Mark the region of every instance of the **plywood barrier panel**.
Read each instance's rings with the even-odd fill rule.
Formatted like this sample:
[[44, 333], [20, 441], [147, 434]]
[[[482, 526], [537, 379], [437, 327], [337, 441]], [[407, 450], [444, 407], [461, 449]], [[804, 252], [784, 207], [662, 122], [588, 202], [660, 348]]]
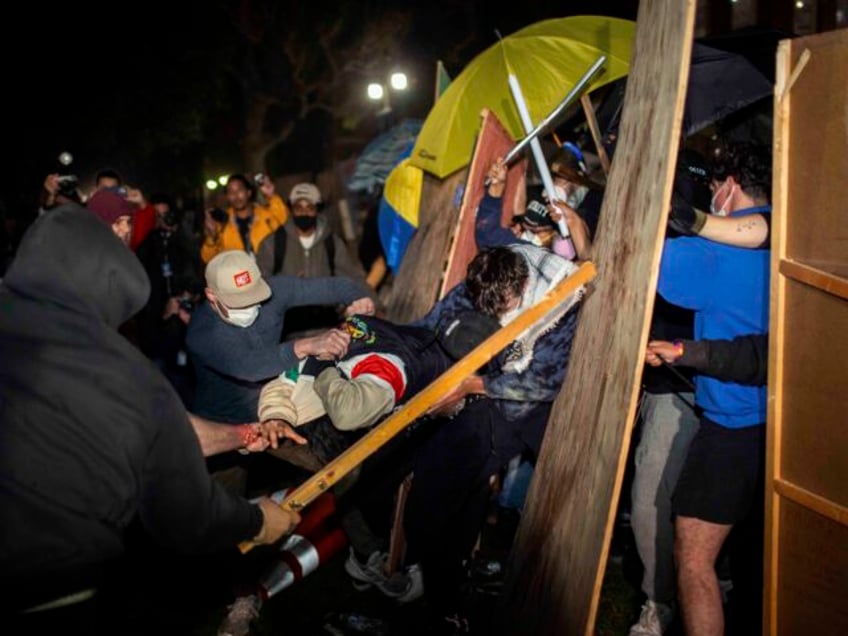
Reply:
[[679, 137], [691, 49], [695, 1], [657, 0], [640, 3], [632, 59], [617, 150], [608, 180], [592, 259], [600, 272], [583, 306], [565, 385], [557, 398], [508, 566], [501, 625], [508, 634], [593, 634], [594, 622], [635, 411], [657, 275]]
[[425, 172], [419, 214], [419, 226], [408, 247], [392, 287], [387, 309], [388, 318], [397, 322], [405, 323], [423, 316], [433, 305], [437, 297], [450, 246], [450, 240], [457, 221], [459, 206], [455, 200], [457, 187], [465, 181], [466, 171], [462, 170], [443, 180], [439, 180]]
[[848, 413], [845, 406], [848, 393], [848, 303], [838, 297], [797, 282], [787, 281], [785, 322], [787, 343], [783, 356], [782, 411], [783, 415], [781, 445], [782, 464], [779, 477], [843, 506], [848, 506]]
[[796, 60], [807, 47], [812, 55], [791, 90], [789, 137], [791, 186], [788, 191], [787, 239], [787, 258], [844, 266], [848, 263], [848, 211], [844, 194], [844, 184], [848, 170], [848, 52], [845, 34], [844, 30], [791, 41], [792, 58]]
[[[481, 116], [482, 121], [481, 128], [476, 140], [471, 163], [468, 169], [458, 220], [458, 226], [453, 235], [452, 243], [439, 297], [444, 297], [451, 289], [465, 278], [468, 265], [478, 252], [475, 236], [476, 213], [485, 191], [485, 180], [489, 169], [495, 158], [505, 156], [515, 143], [509, 133], [499, 121], [495, 113], [485, 108]], [[511, 163], [508, 169], [507, 183], [502, 199], [502, 227], [508, 227], [514, 214], [518, 213], [515, 206], [519, 192], [523, 193], [520, 199], [524, 201], [526, 158], [516, 162]]]
[[781, 536], [779, 551], [780, 574], [778, 580], [777, 617], [777, 634], [788, 636], [807, 635], [848, 635], [848, 541], [848, 528], [789, 501], [781, 504], [780, 522]]

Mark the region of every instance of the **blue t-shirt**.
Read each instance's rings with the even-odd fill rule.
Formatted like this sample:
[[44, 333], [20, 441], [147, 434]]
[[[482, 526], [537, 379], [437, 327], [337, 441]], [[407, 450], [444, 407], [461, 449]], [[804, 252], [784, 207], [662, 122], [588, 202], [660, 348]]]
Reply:
[[[766, 333], [768, 329], [770, 251], [733, 247], [698, 237], [666, 239], [662, 257], [657, 291], [669, 302], [695, 311], [694, 335], [696, 340], [711, 339], [731, 339], [737, 335]], [[703, 375], [696, 375], [696, 401], [709, 419], [730, 429], [762, 424], [766, 418], [766, 386], [745, 386]], [[768, 205], [736, 211], [731, 216], [740, 216], [754, 213], [769, 214], [771, 209]]]

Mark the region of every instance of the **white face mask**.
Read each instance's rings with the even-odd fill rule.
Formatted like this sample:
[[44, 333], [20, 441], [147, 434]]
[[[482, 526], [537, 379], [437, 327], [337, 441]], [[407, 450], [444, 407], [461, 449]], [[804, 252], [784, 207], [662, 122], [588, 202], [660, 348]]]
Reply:
[[537, 234], [527, 230], [524, 230], [519, 237], [520, 239], [537, 246], [542, 247], [544, 246], [542, 240]]
[[728, 215], [729, 211], [726, 208], [732, 196], [734, 190], [736, 186], [733, 185], [720, 209], [716, 209], [715, 205], [718, 195], [728, 182], [726, 180], [716, 191], [711, 198], [710, 207], [710, 212], [715, 215], [723, 217]]
[[236, 309], [227, 307], [227, 311], [230, 316], [227, 318], [221, 317], [227, 322], [237, 327], [246, 328], [252, 325], [258, 317], [260, 305], [256, 304], [245, 308]]

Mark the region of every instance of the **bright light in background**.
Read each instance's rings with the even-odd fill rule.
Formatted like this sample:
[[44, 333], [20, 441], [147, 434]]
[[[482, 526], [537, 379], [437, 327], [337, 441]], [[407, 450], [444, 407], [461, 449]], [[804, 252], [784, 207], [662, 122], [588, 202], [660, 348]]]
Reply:
[[218, 183], [222, 186], [226, 186], [229, 178], [228, 175], [223, 175], [218, 177]]
[[218, 186], [218, 182], [213, 179], [208, 179], [205, 184], [208, 190], [215, 190]]
[[795, 7], [798, 9], [803, 9], [804, 7], [805, 6], [803, 1], [802, 0], [798, 0], [795, 4]]
[[398, 90], [405, 90], [408, 86], [408, 80], [406, 75], [402, 72], [393, 72], [390, 77], [390, 84], [393, 89]]
[[384, 89], [382, 85], [378, 83], [370, 83], [367, 88], [367, 93], [369, 98], [376, 101], [382, 99], [384, 95]]

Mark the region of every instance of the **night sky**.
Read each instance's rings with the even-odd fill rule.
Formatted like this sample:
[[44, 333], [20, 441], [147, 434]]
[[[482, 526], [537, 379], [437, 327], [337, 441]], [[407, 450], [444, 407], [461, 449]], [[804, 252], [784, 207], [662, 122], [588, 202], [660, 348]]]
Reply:
[[[3, 164], [0, 174], [0, 198], [8, 214], [24, 218], [35, 208], [40, 185], [47, 174], [58, 169], [57, 156], [66, 149], [75, 156], [71, 169], [86, 181], [98, 168], [113, 167], [147, 192], [158, 189], [174, 190], [202, 179], [203, 162], [223, 155], [238, 163], [241, 115], [231, 72], [238, 49], [229, 18], [235, 10], [268, 2], [237, 0], [166, 2], [155, 0], [139, 4], [34, 3], [15, 5], [15, 21], [6, 19], [2, 40], [3, 77], [6, 88], [0, 130]], [[480, 1], [440, 0], [413, 9], [407, 1], [354, 2], [363, 20], [372, 19], [384, 10], [400, 7], [416, 13], [401, 55], [416, 77], [410, 93], [400, 106], [405, 114], [424, 117], [432, 99], [433, 75], [437, 59], [443, 59], [451, 76], [455, 76], [470, 59], [495, 41], [495, 28], [505, 35], [543, 18], [563, 16], [563, 4], [571, 14], [589, 13], [634, 18], [636, 2], [523, 2], [516, 13], [494, 12]], [[292, 171], [318, 169], [322, 160], [309, 151], [310, 130], [296, 134], [297, 148], [281, 149], [287, 163], [279, 166]], [[327, 13], [337, 9], [344, 3], [318, 2]], [[273, 5], [280, 11], [303, 3], [279, 2]], [[195, 110], [180, 110], [188, 102]], [[183, 140], [187, 130], [192, 141]]]

